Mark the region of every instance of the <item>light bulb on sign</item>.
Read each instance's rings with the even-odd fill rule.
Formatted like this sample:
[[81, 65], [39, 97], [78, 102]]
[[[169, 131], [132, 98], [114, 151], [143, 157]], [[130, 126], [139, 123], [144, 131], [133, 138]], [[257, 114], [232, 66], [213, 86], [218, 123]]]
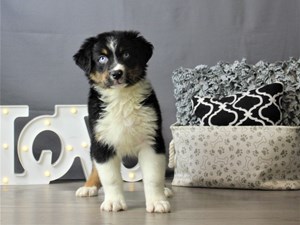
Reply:
[[50, 126], [51, 125], [51, 121], [47, 119], [44, 121], [44, 125], [46, 126]]
[[50, 177], [51, 175], [50, 170], [49, 172], [48, 170], [44, 172], [44, 176], [46, 177]]
[[28, 152], [29, 149], [28, 146], [24, 145], [23, 147], [22, 145], [21, 151], [24, 152]]
[[2, 183], [6, 185], [9, 183], [9, 178], [7, 177], [3, 177], [2, 179]]
[[134, 180], [135, 176], [135, 173], [134, 172], [130, 172], [129, 171], [128, 176], [131, 180]]
[[77, 114], [77, 109], [74, 107], [73, 106], [70, 110], [71, 113], [73, 114]]
[[3, 116], [4, 115], [8, 115], [9, 114], [9, 110], [7, 108], [3, 108], [2, 111]]
[[81, 145], [83, 148], [88, 148], [89, 146], [90, 145], [86, 142], [82, 142]]
[[72, 145], [68, 145], [64, 148], [68, 151], [72, 151], [73, 150], [73, 146]]

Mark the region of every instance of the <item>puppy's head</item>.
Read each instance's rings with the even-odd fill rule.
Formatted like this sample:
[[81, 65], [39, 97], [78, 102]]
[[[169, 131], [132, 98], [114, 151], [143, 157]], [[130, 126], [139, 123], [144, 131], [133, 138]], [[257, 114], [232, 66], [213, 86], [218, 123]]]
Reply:
[[76, 63], [85, 73], [89, 80], [91, 85], [95, 85], [101, 88], [110, 88], [131, 86], [144, 78], [146, 74], [147, 62], [151, 58], [153, 50], [152, 44], [145, 40], [138, 32], [130, 31], [113, 31], [100, 34], [95, 37], [87, 38], [78, 52], [73, 57]]

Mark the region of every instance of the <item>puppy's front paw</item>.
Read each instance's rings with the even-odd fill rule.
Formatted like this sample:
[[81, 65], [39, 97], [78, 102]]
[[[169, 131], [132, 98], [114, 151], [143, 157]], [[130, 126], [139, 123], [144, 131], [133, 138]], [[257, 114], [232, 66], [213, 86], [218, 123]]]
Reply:
[[164, 200], [160, 201], [158, 201], [147, 203], [147, 204], [146, 208], [147, 212], [154, 213], [166, 213], [170, 212], [171, 209], [170, 204], [168, 201]]
[[116, 201], [109, 200], [105, 200], [101, 205], [100, 209], [103, 211], [114, 212], [123, 211], [127, 209], [127, 206], [124, 200], [114, 200]]
[[80, 187], [76, 192], [76, 196], [79, 197], [88, 197], [97, 196], [98, 194], [98, 188], [96, 186], [88, 187], [82, 186], [84, 187]]

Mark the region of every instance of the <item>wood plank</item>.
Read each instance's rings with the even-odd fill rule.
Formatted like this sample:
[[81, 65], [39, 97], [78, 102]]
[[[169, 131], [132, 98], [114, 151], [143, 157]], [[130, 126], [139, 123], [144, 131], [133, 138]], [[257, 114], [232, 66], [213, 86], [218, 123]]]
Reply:
[[100, 204], [103, 199], [103, 193], [100, 189], [99, 196], [87, 198], [81, 198], [75, 197], [75, 192], [77, 188], [83, 185], [83, 182], [71, 182], [46, 185], [12, 186], [1, 186], [1, 224], [6, 225], [48, 225], [85, 224], [95, 224], [99, 225], [106, 224], [118, 224], [139, 225], [143, 224], [152, 225], [168, 224], [177, 225], [190, 225], [194, 224], [199, 225], [203, 224], [210, 225], [222, 224], [239, 225], [300, 225], [300, 191], [269, 191], [216, 189], [196, 188], [173, 187], [175, 194], [170, 200], [172, 207], [172, 212], [168, 214], [150, 214], [145, 211], [145, 203], [142, 183], [124, 183], [125, 195], [128, 207], [128, 211], [115, 213], [101, 212], [99, 208]]

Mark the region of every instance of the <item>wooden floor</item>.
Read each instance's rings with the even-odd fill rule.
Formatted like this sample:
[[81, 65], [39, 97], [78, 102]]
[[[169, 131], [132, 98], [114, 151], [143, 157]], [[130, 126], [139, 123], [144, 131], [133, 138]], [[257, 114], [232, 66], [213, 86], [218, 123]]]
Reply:
[[144, 224], [149, 225], [162, 225], [166, 224], [179, 225], [215, 225], [213, 224], [226, 225], [296, 225], [300, 225], [300, 191], [257, 191], [193, 188], [173, 187], [175, 195], [170, 201], [172, 206], [172, 212], [168, 214], [154, 214], [146, 213], [144, 205], [144, 197], [142, 187], [142, 183], [126, 183], [124, 187], [128, 207], [128, 211], [115, 213], [101, 212], [99, 209], [100, 203], [103, 199], [103, 193], [101, 190], [98, 197], [84, 198], [75, 198], [75, 190], [83, 184], [83, 182], [73, 182], [71, 183], [62, 183], [46, 185], [32, 186], [1, 186], [1, 225], [63, 225], [74, 224], [96, 225], [109, 224], [140, 225]]

